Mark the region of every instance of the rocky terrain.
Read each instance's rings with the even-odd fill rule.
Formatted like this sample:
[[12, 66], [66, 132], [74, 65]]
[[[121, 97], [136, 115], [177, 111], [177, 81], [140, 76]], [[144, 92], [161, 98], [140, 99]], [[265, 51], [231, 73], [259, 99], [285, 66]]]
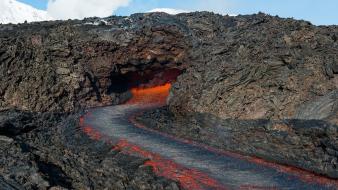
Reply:
[[96, 141], [91, 139], [79, 128], [77, 117], [73, 115], [50, 113], [37, 114], [12, 110], [0, 113], [0, 147], [1, 153], [0, 166], [0, 189], [12, 190], [23, 189], [51, 189], [55, 190], [68, 189], [179, 189], [179, 184], [160, 177], [155, 176], [151, 167], [143, 165], [145, 159], [127, 155], [116, 150], [112, 150], [113, 146], [104, 142]]
[[196, 28], [199, 42], [193, 49], [188, 59], [193, 61], [192, 66], [180, 77], [172, 90], [172, 96], [169, 102], [170, 110], [177, 114], [182, 113], [183, 115], [190, 112], [211, 113], [222, 118], [245, 119], [288, 119], [292, 118], [305, 119], [331, 119], [334, 123], [337, 118], [338, 56], [337, 52], [338, 44], [337, 40], [338, 32], [338, 27], [318, 27], [304, 21], [298, 21], [267, 16], [263, 14], [252, 16], [246, 16], [233, 18], [211, 17], [203, 16], [194, 18], [194, 22], [188, 22], [190, 28]]
[[0, 27], [0, 71], [1, 75], [0, 94], [0, 105], [1, 109], [16, 108], [23, 110], [42, 112], [48, 111], [73, 112], [80, 108], [120, 103], [126, 95], [128, 88], [143, 83], [149, 83], [157, 74], [162, 79], [163, 72], [167, 70], [179, 71], [188, 46], [180, 25], [179, 19], [171, 16], [159, 14], [154, 16], [134, 15], [129, 18], [119, 17], [109, 18], [105, 21], [98, 19], [90, 19], [82, 21], [51, 22], [16, 25], [4, 25]]
[[[200, 42], [189, 55], [189, 60], [194, 60], [190, 67], [181, 75], [173, 86], [169, 100], [169, 109], [178, 120], [182, 119], [185, 125], [173, 125], [172, 133], [208, 143], [230, 150], [238, 151], [245, 154], [253, 155], [277, 162], [302, 168], [332, 177], [337, 178], [338, 174], [337, 146], [338, 142], [338, 69], [338, 44], [337, 40], [338, 32], [338, 27], [314, 26], [307, 22], [284, 19], [259, 14], [254, 16], [247, 16], [232, 18], [213, 18], [203, 17], [195, 18], [195, 22], [190, 23], [190, 27], [195, 27], [197, 23], [204, 23], [198, 25], [200, 29], [198, 34]], [[163, 128], [163, 122], [156, 125]], [[164, 131], [171, 131], [167, 125]], [[182, 128], [181, 126], [188, 126], [189, 122], [191, 127]], [[185, 120], [191, 115], [192, 119]]]
[[0, 125], [0, 141], [2, 154], [0, 172], [0, 185], [15, 189], [44, 189], [54, 187], [82, 189], [100, 189], [108, 184], [116, 184], [112, 189], [176, 189], [180, 187], [174, 182], [154, 176], [150, 168], [141, 166], [144, 160], [112, 151], [110, 146], [88, 139], [76, 126], [79, 114], [86, 108], [123, 103], [130, 97], [129, 89], [138, 86], [151, 86], [173, 82], [168, 102], [168, 107], [146, 114], [139, 119], [157, 129], [214, 146], [264, 158], [268, 160], [295, 166], [334, 178], [338, 178], [338, 131], [338, 26], [314, 26], [308, 22], [269, 16], [265, 14], [232, 17], [203, 12], [173, 15], [160, 13], [135, 14], [129, 17], [90, 18], [83, 20], [56, 21], [14, 25], [0, 25]]
[[337, 43], [338, 27], [315, 26], [305, 21], [298, 21], [291, 19], [283, 19], [262, 14], [233, 17], [217, 15], [210, 13], [194, 13], [175, 16], [159, 13], [148, 14], [136, 14], [129, 17], [111, 17], [104, 20], [97, 18], [88, 19], [83, 21], [50, 22], [16, 25], [4, 25], [0, 27], [0, 54], [2, 82], [0, 88], [0, 101], [2, 109], [15, 107], [22, 110], [39, 111], [73, 111], [81, 107], [104, 105], [109, 105], [113, 102], [118, 103], [121, 92], [126, 92], [130, 86], [145, 83], [154, 78], [162, 78], [163, 72], [172, 69], [179, 73], [186, 70], [178, 79], [173, 88], [169, 103], [171, 111], [177, 115], [192, 112], [207, 112], [223, 118], [254, 119], [262, 118], [271, 119], [297, 118], [302, 119], [329, 119], [335, 122], [337, 113]]
[[293, 166], [333, 178], [338, 178], [337, 165], [337, 126], [324, 121], [316, 120], [299, 120], [295, 119], [289, 120], [280, 120], [276, 121], [264, 119], [252, 120], [223, 119], [210, 114], [198, 113], [183, 117], [176, 118], [173, 114], [169, 112], [168, 107], [147, 112], [137, 117], [138, 121], [148, 127], [171, 135], [178, 138], [190, 140], [222, 150], [230, 151], [255, 157], [262, 158], [273, 163], [279, 163], [288, 166]]

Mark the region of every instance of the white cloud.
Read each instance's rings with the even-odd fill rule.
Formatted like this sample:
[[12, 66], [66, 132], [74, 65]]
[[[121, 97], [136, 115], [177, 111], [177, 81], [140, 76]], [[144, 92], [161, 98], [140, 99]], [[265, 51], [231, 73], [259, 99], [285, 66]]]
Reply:
[[154, 9], [153, 9], [147, 12], [163, 12], [174, 15], [181, 13], [186, 13], [191, 11], [182, 10], [178, 9], [164, 8], [156, 8]]
[[95, 16], [100, 17], [105, 17], [110, 16], [120, 7], [127, 6], [132, 0], [49, 0], [47, 8], [47, 12], [54, 18], [59, 19], [82, 19], [86, 17], [91, 17]]

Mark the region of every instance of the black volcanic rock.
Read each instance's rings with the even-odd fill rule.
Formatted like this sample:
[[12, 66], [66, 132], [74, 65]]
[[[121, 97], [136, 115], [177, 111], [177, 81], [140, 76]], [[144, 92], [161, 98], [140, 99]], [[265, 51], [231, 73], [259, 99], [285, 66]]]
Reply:
[[[0, 109], [16, 108], [22, 110], [42, 112], [47, 111], [53, 111], [70, 112], [82, 107], [87, 107], [120, 103], [119, 93], [125, 93], [126, 89], [115, 89], [116, 79], [126, 82], [125, 86], [134, 85], [130, 75], [136, 75], [140, 76], [157, 74], [168, 68], [181, 68], [188, 44], [184, 31], [187, 29], [178, 18], [166, 14], [146, 15], [139, 14], [128, 17], [116, 17], [106, 18], [107, 25], [96, 24], [102, 19], [88, 19], [83, 21], [47, 22], [17, 25], [0, 25], [0, 72], [1, 76], [0, 91]], [[136, 80], [143, 82], [139, 76]]]
[[111, 104], [121, 102], [120, 94], [126, 92], [130, 86], [145, 82], [141, 78], [150, 78], [165, 70], [176, 68], [185, 72], [180, 76], [174, 86], [169, 100], [170, 110], [177, 115], [192, 112], [211, 113], [221, 118], [244, 119], [289, 119], [299, 117], [309, 119], [318, 119], [310, 110], [320, 112], [320, 119], [327, 119], [333, 122], [337, 122], [337, 99], [335, 94], [338, 84], [337, 80], [338, 43], [336, 38], [338, 31], [337, 26], [315, 26], [307, 22], [269, 16], [261, 13], [255, 15], [231, 17], [204, 12], [183, 14], [175, 16], [162, 13], [136, 14], [129, 17], [114, 17], [104, 18], [105, 25], [99, 24], [104, 20], [99, 18], [92, 18], [81, 21], [59, 21], [17, 25], [0, 25], [0, 70], [1, 74], [0, 93], [0, 109], [16, 108], [33, 111], [73, 111], [79, 108]]
[[191, 65], [184, 74], [180, 76], [172, 89], [169, 103], [171, 111], [179, 115], [185, 115], [190, 112], [211, 113], [221, 118], [238, 119], [290, 119], [294, 118], [309, 119], [327, 119], [337, 124], [338, 110], [338, 99], [336, 95], [338, 86], [338, 76], [335, 70], [338, 60], [338, 43], [335, 37], [338, 32], [338, 26], [315, 26], [305, 21], [298, 21], [291, 19], [283, 19], [262, 14], [248, 16], [224, 17], [208, 14], [192, 14], [186, 16], [188, 27], [192, 29], [195, 43], [187, 59], [191, 61]]
[[[106, 149], [104, 145], [87, 141], [85, 137], [69, 138], [68, 134], [79, 134], [74, 132], [63, 132], [64, 129], [75, 130], [74, 128], [57, 128], [66, 113], [74, 112], [91, 107], [116, 104], [126, 101], [130, 96], [129, 88], [137, 86], [154, 85], [172, 81], [169, 72], [180, 74], [171, 90], [168, 109], [162, 115], [150, 114], [154, 126], [161, 126], [170, 120], [174, 127], [163, 130], [180, 136], [200, 140], [206, 138], [216, 140], [211, 145], [299, 167], [337, 178], [338, 73], [337, 69], [338, 57], [338, 26], [314, 26], [308, 22], [269, 16], [264, 14], [231, 17], [205, 12], [174, 15], [160, 13], [136, 14], [129, 17], [90, 18], [80, 21], [57, 21], [15, 25], [0, 25], [0, 110], [18, 108], [19, 112], [7, 111], [0, 114], [0, 146], [2, 153], [0, 175], [0, 185], [11, 188], [21, 187], [34, 188], [46, 187], [101, 188], [113, 182], [120, 188], [142, 188], [146, 189], [177, 188], [175, 183], [156, 177], [149, 169], [137, 164], [129, 167], [120, 154]], [[198, 117], [216, 118], [221, 128], [204, 130], [209, 126]], [[177, 129], [178, 124], [185, 123], [184, 127]], [[97, 170], [103, 166], [112, 170]], [[123, 166], [132, 169], [125, 173]], [[61, 112], [54, 117], [50, 112]], [[160, 119], [169, 115], [168, 121]], [[88, 146], [81, 146], [81, 142]]]
[[[118, 151], [112, 150], [113, 145], [106, 144], [103, 142], [91, 140], [77, 125], [78, 117], [74, 115], [47, 113], [29, 113], [12, 110], [5, 112], [0, 112], [0, 127], [3, 129], [0, 134], [0, 150], [1, 154], [0, 165], [0, 189], [91, 189], [171, 189], [175, 190], [179, 189], [179, 185], [175, 182], [156, 176], [153, 172], [151, 167], [142, 165], [146, 159], [127, 155]], [[4, 123], [10, 123], [17, 128], [20, 129], [27, 125], [36, 126], [29, 131], [27, 130], [5, 136], [3, 127]]]
[[297, 119], [276, 121], [264, 119], [254, 120], [222, 119], [209, 114], [197, 113], [199, 114], [191, 114], [185, 117], [176, 118], [168, 111], [168, 107], [152, 111], [147, 112], [137, 118], [139, 122], [144, 123], [144, 125], [153, 129], [161, 131], [183, 139], [188, 139], [214, 147], [218, 149], [237, 152], [243, 155], [248, 155], [265, 159], [272, 162], [290, 166], [294, 166], [323, 175], [329, 176], [333, 178], [338, 178], [338, 164], [337, 159], [338, 149], [337, 151], [338, 140], [337, 136], [338, 130], [338, 126], [321, 120], [301, 120]]

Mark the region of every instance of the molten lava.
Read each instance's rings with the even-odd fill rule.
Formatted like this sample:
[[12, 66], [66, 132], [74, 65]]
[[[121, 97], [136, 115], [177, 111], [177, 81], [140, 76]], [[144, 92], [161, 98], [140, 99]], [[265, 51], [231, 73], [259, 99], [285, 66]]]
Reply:
[[215, 180], [211, 178], [207, 175], [197, 170], [191, 169], [186, 168], [170, 160], [164, 158], [157, 154], [152, 153], [145, 150], [136, 145], [132, 144], [125, 140], [120, 140], [118, 144], [115, 146], [114, 150], [122, 151], [125, 153], [139, 156], [144, 157], [150, 159], [144, 163], [147, 166], [151, 166], [156, 174], [179, 182], [181, 186], [185, 189], [197, 190], [210, 189], [225, 190], [226, 188]]
[[139, 88], [139, 87], [131, 89], [132, 97], [127, 103], [128, 104], [165, 104], [166, 102], [167, 96], [168, 98], [170, 87], [171, 89], [171, 85], [170, 83], [166, 83], [166, 84], [158, 86], [152, 87], [143, 88]]
[[86, 113], [83, 117], [82, 115], [79, 120], [79, 124], [85, 134], [87, 134], [88, 137], [94, 140], [100, 140], [104, 137], [103, 136], [100, 132], [96, 130], [92, 127], [88, 125], [85, 125], [84, 117], [88, 117], [86, 118], [91, 117], [90, 112]]
[[[113, 150], [121, 151], [125, 153], [140, 156], [149, 159], [144, 164], [153, 168], [153, 171], [158, 175], [179, 182], [182, 187], [186, 189], [202, 190], [205, 189], [227, 189], [226, 187], [206, 174], [195, 169], [187, 168], [157, 154], [146, 150], [141, 147], [131, 143], [124, 139], [119, 139], [118, 144], [114, 146]], [[189, 144], [223, 155], [234, 157], [242, 160], [246, 160], [266, 167], [273, 168], [283, 173], [289, 173], [296, 176], [302, 180], [310, 183], [327, 184], [336, 187], [338, 186], [337, 181], [325, 178], [293, 167], [283, 166], [265, 161], [261, 159], [249, 157], [245, 157], [234, 153], [218, 150], [208, 146], [199, 144], [188, 140], [184, 140], [156, 131], [147, 128], [135, 120], [137, 113], [128, 116], [131, 123], [138, 128], [143, 128], [146, 130], [156, 133], [173, 140], [183, 142]], [[133, 105], [155, 107], [165, 105], [171, 86], [170, 82], [165, 84], [153, 87], [140, 87], [131, 89], [132, 97], [126, 104]], [[105, 140], [105, 135], [101, 133], [91, 126], [85, 123], [85, 118], [89, 118], [93, 117], [90, 112], [89, 112], [80, 118], [80, 125], [85, 133], [93, 140]], [[243, 190], [260, 189], [277, 189], [274, 187], [269, 187], [250, 185], [243, 185], [238, 188]], [[112, 141], [107, 141], [108, 143], [112, 143]]]

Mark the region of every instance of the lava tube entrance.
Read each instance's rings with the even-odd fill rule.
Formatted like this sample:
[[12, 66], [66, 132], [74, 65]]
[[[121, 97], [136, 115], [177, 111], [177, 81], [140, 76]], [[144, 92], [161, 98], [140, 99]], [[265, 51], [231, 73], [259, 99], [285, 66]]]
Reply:
[[169, 96], [169, 92], [171, 85], [181, 73], [181, 70], [177, 69], [166, 69], [164, 70], [152, 70], [129, 72], [122, 75], [112, 75], [111, 80], [111, 84], [108, 90], [108, 93], [113, 94], [127, 94], [128, 98], [124, 98], [127, 100], [120, 103], [135, 104], [158, 104], [165, 105], [167, 97]]

